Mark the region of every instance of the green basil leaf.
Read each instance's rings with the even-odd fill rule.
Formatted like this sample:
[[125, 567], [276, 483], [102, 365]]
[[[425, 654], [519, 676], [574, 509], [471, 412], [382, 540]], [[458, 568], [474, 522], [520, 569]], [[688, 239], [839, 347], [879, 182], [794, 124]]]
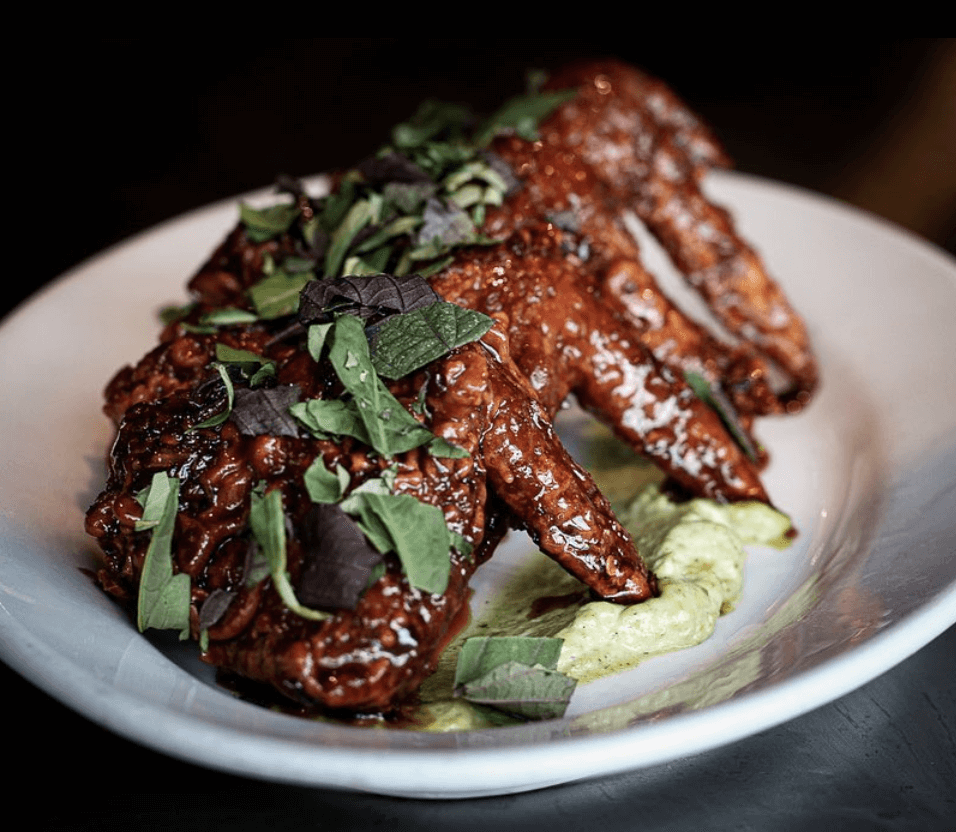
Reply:
[[321, 439], [329, 439], [334, 437], [349, 436], [357, 439], [367, 445], [371, 445], [371, 440], [359, 413], [357, 404], [353, 401], [312, 399], [297, 403], [290, 408], [290, 413], [302, 423], [312, 434]]
[[701, 374], [685, 369], [684, 374], [685, 380], [697, 397], [714, 410], [735, 441], [751, 461], [758, 461], [758, 454], [753, 443], [742, 425], [737, 412], [719, 384], [713, 384]]
[[180, 630], [180, 639], [189, 638], [191, 588], [189, 576], [184, 573], [173, 574], [172, 555], [172, 540], [178, 508], [179, 479], [157, 471], [143, 497], [144, 507], [140, 528], [151, 530], [151, 538], [143, 564], [137, 603], [137, 624], [141, 633], [149, 628]]
[[225, 409], [214, 416], [203, 421], [189, 429], [190, 431], [217, 426], [225, 422], [230, 416], [233, 408], [235, 395], [234, 386], [231, 378], [225, 365], [215, 361], [212, 366], [217, 370], [226, 390], [227, 398], [227, 404]]
[[574, 680], [557, 671], [511, 661], [497, 667], [480, 677], [463, 685], [458, 695], [473, 703], [488, 706], [520, 718], [531, 720], [558, 719], [564, 715], [576, 685]]
[[382, 197], [373, 194], [370, 198], [357, 201], [349, 209], [344, 218], [332, 233], [331, 243], [326, 256], [324, 271], [325, 277], [334, 277], [339, 275], [340, 269], [348, 250], [356, 236], [366, 225], [375, 221], [378, 208]]
[[423, 222], [418, 216], [401, 216], [379, 228], [372, 234], [355, 247], [355, 253], [360, 254], [367, 253], [377, 249], [396, 236], [409, 235]]
[[499, 665], [512, 661], [528, 665], [539, 665], [552, 670], [556, 669], [563, 643], [563, 639], [543, 637], [502, 636], [504, 637], [472, 637], [465, 641], [460, 652], [456, 669], [455, 686], [462, 685], [485, 674]]
[[307, 331], [307, 348], [311, 357], [317, 362], [319, 361], [330, 330], [333, 325], [332, 322], [323, 323], [310, 325]]
[[577, 96], [577, 89], [550, 92], [538, 92], [509, 99], [490, 117], [476, 134], [474, 139], [475, 145], [482, 146], [487, 144], [498, 134], [513, 132], [526, 140], [533, 141], [538, 138], [538, 125], [561, 104]]
[[477, 704], [482, 704], [525, 719], [545, 719], [562, 717], [577, 683], [556, 669], [563, 641], [555, 638], [505, 637], [477, 637], [466, 640], [460, 652], [454, 683], [455, 695]]
[[394, 127], [392, 133], [392, 141], [397, 147], [409, 149], [420, 147], [441, 134], [451, 131], [460, 134], [472, 119], [471, 111], [463, 105], [428, 100], [422, 103], [411, 119]]
[[216, 359], [223, 364], [238, 367], [249, 380], [250, 386], [255, 386], [261, 383], [267, 378], [275, 377], [276, 371], [276, 366], [274, 362], [248, 350], [234, 348], [222, 343], [216, 343]]
[[290, 274], [282, 270], [276, 270], [249, 288], [248, 293], [259, 318], [269, 320], [293, 314], [298, 310], [299, 296], [303, 288], [315, 276], [310, 272], [298, 272]]
[[294, 204], [279, 204], [258, 210], [246, 204], [240, 204], [240, 219], [245, 227], [247, 235], [253, 242], [263, 242], [286, 232], [299, 215], [298, 205]]
[[201, 317], [200, 324], [214, 327], [246, 324], [253, 323], [257, 320], [257, 315], [252, 311], [228, 307], [213, 310]]
[[410, 584], [418, 589], [435, 594], [442, 594], [447, 587], [450, 570], [450, 552], [456, 541], [446, 524], [443, 512], [436, 506], [423, 503], [410, 494], [381, 493], [370, 490], [350, 494], [341, 504], [343, 510], [356, 517], [359, 526], [376, 548], [383, 553], [391, 551], [398, 556]]
[[297, 615], [312, 620], [320, 621], [328, 617], [328, 613], [305, 607], [297, 599], [287, 571], [287, 562], [285, 524], [286, 520], [280, 491], [276, 488], [263, 493], [261, 487], [253, 490], [250, 507], [249, 522], [253, 535], [268, 566], [270, 576], [277, 591], [284, 604]]
[[370, 445], [382, 455], [391, 456], [431, 442], [436, 437], [415, 419], [389, 391], [379, 377], [372, 363], [363, 324], [359, 318], [351, 315], [342, 315], [336, 319], [329, 356], [331, 363], [347, 391], [352, 395], [358, 414], [367, 433]]
[[336, 503], [341, 500], [350, 482], [350, 478], [347, 471], [341, 464], [337, 464], [335, 471], [331, 471], [326, 465], [322, 457], [318, 456], [310, 465], [303, 474], [304, 484], [312, 502], [321, 503]]

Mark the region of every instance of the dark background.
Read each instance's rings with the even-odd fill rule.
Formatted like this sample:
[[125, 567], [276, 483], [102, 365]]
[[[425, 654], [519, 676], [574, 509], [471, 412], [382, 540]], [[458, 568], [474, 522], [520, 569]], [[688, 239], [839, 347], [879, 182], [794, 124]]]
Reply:
[[[7, 99], [14, 196], [5, 230], [8, 265], [17, 279], [6, 283], [0, 314], [90, 255], [156, 223], [214, 200], [270, 184], [278, 172], [306, 175], [351, 164], [378, 147], [392, 124], [410, 114], [424, 96], [463, 101], [485, 111], [521, 88], [526, 68], [551, 68], [581, 57], [618, 56], [664, 78], [715, 127], [740, 169], [828, 194], [881, 215], [956, 253], [956, 40], [846, 41], [821, 39], [786, 44], [647, 38], [630, 24], [631, 37], [570, 40], [283, 39], [257, 31], [258, 38], [151, 41], [93, 39], [42, 51], [34, 66], [22, 67]], [[956, 698], [952, 668], [956, 631], [952, 629], [908, 661], [850, 696], [772, 731], [675, 765], [521, 796], [436, 804], [250, 782], [163, 757], [99, 730], [0, 666], [5, 714], [11, 725], [29, 725], [29, 742], [9, 727], [16, 775], [6, 786], [14, 791], [42, 780], [48, 798], [28, 807], [37, 828], [398, 828], [487, 827], [615, 828], [806, 829], [826, 822], [838, 829], [950, 829], [956, 818]], [[81, 798], [59, 800], [58, 782]]]
[[956, 245], [956, 131], [954, 120], [956, 40], [845, 41], [841, 39], [765, 44], [663, 40], [636, 48], [632, 37], [569, 41], [353, 39], [323, 40], [268, 39], [142, 41], [95, 39], [51, 50], [38, 67], [51, 82], [14, 88], [15, 107], [10, 130], [17, 148], [11, 173], [21, 185], [15, 209], [38, 256], [5, 298], [3, 312], [43, 283], [110, 244], [189, 209], [271, 183], [279, 172], [302, 176], [350, 165], [378, 148], [394, 123], [407, 117], [425, 96], [464, 102], [488, 112], [506, 96], [521, 91], [527, 68], [554, 68], [574, 59], [610, 55], [623, 58], [668, 81], [717, 130], [739, 169], [835, 195], [894, 220], [953, 250]]

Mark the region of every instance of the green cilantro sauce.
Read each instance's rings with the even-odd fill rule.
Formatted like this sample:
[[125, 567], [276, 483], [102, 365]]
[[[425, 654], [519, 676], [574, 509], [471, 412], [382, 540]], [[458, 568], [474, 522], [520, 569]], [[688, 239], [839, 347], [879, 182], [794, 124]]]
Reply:
[[[610, 469], [595, 469], [595, 477], [608, 494], [622, 493], [628, 480], [632, 496], [637, 482], [639, 493], [617, 506], [618, 516], [631, 533], [646, 563], [659, 579], [660, 596], [637, 605], [625, 606], [599, 601], [587, 602], [587, 589], [546, 556], [536, 552], [495, 599], [490, 608], [468, 627], [446, 652], [438, 669], [422, 688], [420, 724], [430, 731], [457, 731], [510, 723], [509, 718], [449, 696], [458, 646], [469, 637], [514, 635], [559, 637], [565, 640], [556, 669], [583, 683], [632, 668], [651, 657], [697, 645], [711, 636], [719, 616], [732, 610], [741, 593], [746, 544], [786, 546], [790, 519], [764, 504], [753, 502], [725, 505], [699, 498], [678, 505], [662, 494], [643, 466], [630, 463]], [[539, 610], [541, 599], [553, 601]]]

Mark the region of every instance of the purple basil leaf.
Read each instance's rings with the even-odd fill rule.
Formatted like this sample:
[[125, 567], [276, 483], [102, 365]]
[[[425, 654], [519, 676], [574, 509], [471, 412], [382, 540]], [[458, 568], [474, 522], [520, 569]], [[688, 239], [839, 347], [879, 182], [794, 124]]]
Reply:
[[432, 304], [441, 299], [425, 279], [417, 275], [396, 276], [384, 274], [361, 276], [344, 276], [328, 280], [314, 280], [305, 286], [300, 296], [299, 319], [304, 323], [324, 322], [329, 316], [328, 310], [353, 312], [362, 317], [368, 317], [406, 312]]
[[375, 567], [383, 562], [383, 557], [368, 541], [353, 519], [346, 514], [338, 504], [313, 504], [298, 533], [303, 547], [304, 565], [295, 593], [302, 604], [319, 609], [353, 609], [368, 586]]
[[428, 201], [423, 216], [424, 222], [418, 233], [417, 246], [429, 246], [437, 240], [440, 248], [444, 249], [472, 241], [476, 234], [475, 226], [469, 214], [453, 203], [433, 198]]
[[297, 437], [301, 435], [299, 422], [289, 411], [292, 405], [297, 403], [301, 397], [301, 393], [297, 385], [280, 385], [270, 388], [254, 388], [236, 387], [232, 412], [230, 418], [244, 435], [267, 435]]
[[199, 629], [207, 629], [218, 623], [230, 605], [236, 593], [221, 589], [214, 589], [203, 603], [199, 613]]
[[395, 152], [391, 152], [383, 155], [369, 158], [359, 164], [358, 169], [370, 185], [377, 186], [393, 182], [408, 183], [430, 182], [431, 178], [425, 171], [406, 156]]

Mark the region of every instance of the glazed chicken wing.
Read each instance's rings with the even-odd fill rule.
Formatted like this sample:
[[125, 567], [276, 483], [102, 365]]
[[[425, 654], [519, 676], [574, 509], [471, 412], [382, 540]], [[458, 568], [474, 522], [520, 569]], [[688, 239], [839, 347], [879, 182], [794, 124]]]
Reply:
[[[467, 607], [467, 581], [511, 527], [526, 530], [540, 548], [603, 599], [634, 604], [655, 595], [656, 582], [589, 474], [570, 457], [553, 430], [553, 418], [571, 395], [687, 493], [719, 500], [770, 500], [759, 478], [760, 463], [717, 411], [695, 393], [685, 373], [700, 373], [735, 406], [746, 431], [756, 415], [792, 409], [812, 391], [816, 372], [802, 324], [723, 212], [702, 198], [697, 182], [708, 167], [725, 162], [715, 143], [665, 87], [624, 66], [604, 64], [556, 77], [551, 87], [562, 90], [536, 139], [506, 131], [465, 159], [457, 139], [438, 143], [424, 122], [413, 143], [396, 140], [384, 153], [338, 178], [331, 197], [314, 200], [296, 183], [283, 183], [293, 201], [244, 218], [191, 280], [192, 307], [164, 331], [159, 345], [137, 365], [120, 371], [107, 388], [105, 410], [117, 425], [106, 487], [88, 513], [87, 527], [105, 554], [98, 580], [114, 596], [136, 599], [153, 541], [142, 522], [151, 481], [163, 474], [178, 484], [172, 527], [171, 573], [189, 576], [187, 630], [202, 641], [206, 661], [273, 686], [291, 699], [335, 709], [374, 711], [393, 709], [429, 675]], [[429, 440], [391, 450], [377, 445], [345, 368], [365, 379], [389, 320], [437, 307], [466, 311], [484, 323], [479, 334], [455, 342], [412, 370], [383, 378], [371, 397], [383, 430], [423, 431]], [[357, 529], [355, 518], [384, 491], [437, 511], [415, 534], [444, 541], [444, 579], [418, 580], [402, 555], [401, 530], [377, 547], [380, 518]], [[667, 300], [643, 266], [627, 224], [629, 211], [647, 223], [737, 340], [713, 336]], [[270, 533], [283, 541], [281, 569], [261, 572], [265, 543], [253, 518], [269, 494], [278, 498], [282, 518]], [[353, 301], [383, 281], [416, 295], [406, 311]], [[298, 409], [316, 402], [335, 411], [337, 429], [312, 425]], [[296, 302], [265, 314], [260, 289], [266, 284]], [[368, 355], [345, 345], [345, 322], [368, 337]], [[337, 483], [336, 498], [317, 497], [310, 483], [318, 474]], [[784, 371], [791, 383], [780, 392], [770, 386], [768, 360]], [[358, 587], [338, 601], [322, 581]], [[440, 156], [441, 176], [426, 168]], [[249, 364], [270, 374], [250, 378]]]

